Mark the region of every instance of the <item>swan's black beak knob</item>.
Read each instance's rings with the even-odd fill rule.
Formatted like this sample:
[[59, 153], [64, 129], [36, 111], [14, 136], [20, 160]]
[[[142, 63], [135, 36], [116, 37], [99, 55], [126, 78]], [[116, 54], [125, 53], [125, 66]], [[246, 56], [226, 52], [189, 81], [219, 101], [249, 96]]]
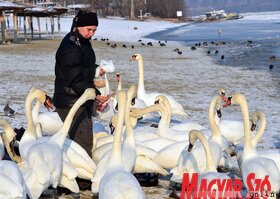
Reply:
[[222, 116], [222, 114], [221, 109], [218, 109], [217, 111], [217, 115], [220, 119]]
[[251, 127], [251, 131], [254, 131], [256, 128], [256, 124], [252, 123]]
[[192, 152], [190, 151], [192, 150], [194, 145], [190, 143], [189, 142], [188, 152]]
[[112, 136], [114, 133], [115, 128], [112, 123], [111, 121], [109, 125], [109, 126], [111, 133]]

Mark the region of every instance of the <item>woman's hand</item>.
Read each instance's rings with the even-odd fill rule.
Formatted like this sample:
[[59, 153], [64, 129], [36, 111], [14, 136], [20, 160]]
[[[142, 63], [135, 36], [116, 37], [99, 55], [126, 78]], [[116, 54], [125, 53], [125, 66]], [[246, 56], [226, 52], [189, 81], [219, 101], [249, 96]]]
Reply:
[[112, 95], [101, 96], [103, 95], [98, 95], [97, 94], [96, 99], [99, 103], [103, 103], [107, 101], [108, 101], [111, 96]]

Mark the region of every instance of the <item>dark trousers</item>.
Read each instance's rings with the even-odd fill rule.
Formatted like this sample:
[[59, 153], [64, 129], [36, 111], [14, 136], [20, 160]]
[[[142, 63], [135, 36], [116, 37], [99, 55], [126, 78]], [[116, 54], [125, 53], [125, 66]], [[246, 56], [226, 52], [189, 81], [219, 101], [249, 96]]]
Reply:
[[[68, 133], [69, 137], [76, 142], [82, 147], [84, 148], [90, 157], [92, 157], [93, 138], [92, 123], [92, 117], [91, 119], [92, 110], [85, 107], [80, 107], [76, 113], [73, 119], [70, 129]], [[56, 111], [59, 115], [63, 122], [65, 120], [67, 115], [70, 110], [71, 109], [56, 109]]]

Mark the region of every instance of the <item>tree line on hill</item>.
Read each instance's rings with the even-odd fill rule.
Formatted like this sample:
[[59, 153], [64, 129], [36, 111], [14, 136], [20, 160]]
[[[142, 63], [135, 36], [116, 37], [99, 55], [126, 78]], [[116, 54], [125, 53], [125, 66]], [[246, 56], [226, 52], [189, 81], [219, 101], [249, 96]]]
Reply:
[[[184, 15], [185, 4], [184, 0], [74, 0], [75, 4], [90, 4], [92, 9], [97, 11], [100, 14], [104, 16], [110, 16], [133, 17], [131, 18], [140, 16], [140, 9], [142, 12], [142, 16], [146, 13], [150, 13], [154, 17], [166, 18], [170, 18], [177, 17], [177, 11], [182, 11]], [[67, 5], [73, 4], [73, 0], [66, 0]], [[57, 0], [64, 4], [65, 0]]]

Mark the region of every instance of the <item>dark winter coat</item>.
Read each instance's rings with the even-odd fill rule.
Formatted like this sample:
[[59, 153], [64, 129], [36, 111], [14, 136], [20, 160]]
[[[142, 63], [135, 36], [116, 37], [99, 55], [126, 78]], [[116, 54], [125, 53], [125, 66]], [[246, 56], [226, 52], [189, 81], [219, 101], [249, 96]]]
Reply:
[[[70, 109], [77, 100], [83, 93], [87, 88], [94, 88], [93, 80], [95, 76], [96, 65], [95, 64], [96, 60], [95, 53], [91, 45], [90, 41], [84, 38], [80, 35], [78, 35], [79, 39], [79, 43], [75, 42], [71, 36], [69, 32], [64, 38], [61, 43], [56, 53], [55, 76], [55, 90], [53, 100], [55, 107], [61, 109]], [[94, 101], [89, 101], [83, 106], [91, 107]], [[97, 89], [96, 94], [101, 94]]]

